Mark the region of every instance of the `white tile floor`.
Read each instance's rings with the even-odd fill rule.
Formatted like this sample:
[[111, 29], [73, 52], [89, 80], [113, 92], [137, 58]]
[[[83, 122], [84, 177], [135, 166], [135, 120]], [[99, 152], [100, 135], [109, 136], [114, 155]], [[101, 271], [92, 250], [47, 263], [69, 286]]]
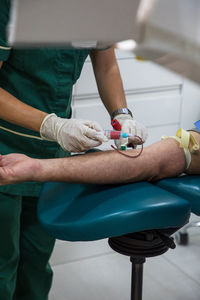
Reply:
[[[113, 252], [105, 254], [65, 264], [54, 266], [54, 280], [49, 300], [77, 300], [81, 299], [94, 300], [130, 300], [130, 289], [131, 267], [128, 257], [123, 256], [117, 253]], [[144, 279], [143, 300], [160, 300], [164, 299], [177, 300], [200, 300], [200, 229], [195, 228], [190, 231], [190, 242], [188, 246], [179, 246], [174, 250], [170, 250], [165, 254], [161, 256], [147, 259], [144, 268]]]

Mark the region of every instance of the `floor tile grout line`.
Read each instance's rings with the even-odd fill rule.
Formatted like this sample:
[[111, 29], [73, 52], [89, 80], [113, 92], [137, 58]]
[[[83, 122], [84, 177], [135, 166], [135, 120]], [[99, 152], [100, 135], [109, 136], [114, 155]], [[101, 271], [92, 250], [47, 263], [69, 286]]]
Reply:
[[200, 282], [194, 278], [190, 275], [185, 272], [180, 266], [170, 260], [168, 257], [164, 256], [163, 255], [164, 260], [165, 260], [173, 266], [177, 268], [179, 271], [185, 275], [194, 282], [198, 284], [200, 287]]

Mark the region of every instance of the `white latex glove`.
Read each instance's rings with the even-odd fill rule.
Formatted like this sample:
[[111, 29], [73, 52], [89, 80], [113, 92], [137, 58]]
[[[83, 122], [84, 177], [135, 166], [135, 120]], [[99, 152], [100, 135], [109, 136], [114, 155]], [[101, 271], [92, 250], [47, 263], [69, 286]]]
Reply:
[[40, 134], [42, 139], [56, 142], [65, 150], [72, 152], [83, 152], [88, 150], [94, 147], [96, 147], [102, 144], [102, 142], [107, 141], [107, 139], [104, 135], [96, 133], [102, 131], [102, 129], [98, 123], [94, 121], [87, 120], [73, 119], [69, 119], [57, 117], [55, 114], [48, 114], [44, 119], [41, 125], [40, 130]]
[[[115, 119], [120, 123], [121, 127], [121, 131], [125, 133], [130, 133], [134, 136], [138, 136], [143, 140], [141, 141], [145, 142], [148, 136], [148, 133], [146, 127], [142, 124], [133, 119], [130, 115], [126, 114], [120, 114], [116, 116], [115, 116], [114, 120]], [[120, 149], [122, 145], [123, 146], [131, 145], [133, 147], [142, 143], [141, 142], [138, 138], [134, 138], [128, 137], [130, 138], [122, 138], [119, 140], [115, 140], [115, 144], [119, 150]]]

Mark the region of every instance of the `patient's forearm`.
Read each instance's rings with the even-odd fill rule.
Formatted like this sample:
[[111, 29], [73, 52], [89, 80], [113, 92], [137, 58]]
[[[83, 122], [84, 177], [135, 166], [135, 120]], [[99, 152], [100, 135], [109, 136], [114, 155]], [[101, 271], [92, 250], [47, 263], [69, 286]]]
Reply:
[[[144, 149], [142, 154], [137, 158], [131, 158], [125, 157], [114, 151], [99, 152], [83, 155], [68, 158], [45, 160], [40, 160], [41, 168], [39, 174], [37, 174], [35, 180], [44, 181], [61, 181], [87, 183], [106, 184], [119, 183], [134, 182], [144, 180], [155, 180], [163, 178], [176, 176], [183, 172], [185, 168], [185, 156], [183, 150], [179, 148], [178, 143], [172, 139], [168, 139], [154, 144]], [[137, 154], [139, 150], [136, 149], [125, 152], [133, 156]]]

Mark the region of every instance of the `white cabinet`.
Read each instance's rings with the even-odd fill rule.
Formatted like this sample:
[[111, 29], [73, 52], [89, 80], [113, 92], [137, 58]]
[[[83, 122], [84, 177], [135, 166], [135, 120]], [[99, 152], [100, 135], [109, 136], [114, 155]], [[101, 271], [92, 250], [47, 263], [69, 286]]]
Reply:
[[[124, 87], [126, 93], [138, 93], [151, 91], [164, 90], [180, 89], [182, 85], [182, 78], [177, 75], [158, 66], [150, 62], [144, 61], [140, 61], [136, 60], [133, 54], [122, 53], [117, 55], [118, 59], [118, 63], [123, 81]], [[90, 60], [88, 59], [85, 64], [81, 74], [81, 76], [76, 85], [75, 97], [79, 99], [89, 97], [98, 96], [98, 93], [95, 80], [93, 73], [92, 66]]]

